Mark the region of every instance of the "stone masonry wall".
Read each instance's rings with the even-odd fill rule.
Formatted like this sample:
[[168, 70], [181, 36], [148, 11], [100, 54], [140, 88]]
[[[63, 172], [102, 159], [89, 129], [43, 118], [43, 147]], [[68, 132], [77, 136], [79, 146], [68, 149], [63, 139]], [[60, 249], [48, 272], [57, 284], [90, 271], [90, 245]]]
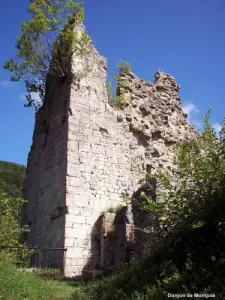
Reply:
[[[64, 261], [64, 272], [66, 276], [81, 276], [86, 269], [99, 269], [101, 264], [101, 241], [99, 229], [99, 218], [107, 209], [123, 202], [122, 193], [130, 196], [137, 190], [141, 171], [151, 171], [161, 168], [172, 173], [176, 168], [174, 164], [174, 148], [177, 142], [193, 135], [194, 129], [187, 123], [186, 116], [183, 112], [178, 94], [179, 88], [173, 77], [160, 71], [156, 72], [154, 83], [141, 80], [131, 72], [127, 74], [121, 74], [122, 87], [118, 88], [118, 93], [124, 97], [124, 109], [118, 112], [109, 105], [106, 86], [106, 61], [91, 44], [89, 54], [84, 58], [74, 57], [72, 63], [73, 80], [60, 85], [52, 81], [44, 105], [37, 113], [32, 147], [28, 160], [28, 170], [25, 185], [25, 199], [29, 199], [24, 211], [24, 217], [30, 224], [31, 231], [28, 236], [29, 244], [46, 247], [61, 246], [67, 248]], [[93, 70], [77, 82], [78, 74], [85, 73], [86, 66]]]
[[[96, 223], [101, 213], [123, 201], [122, 197], [122, 193], [131, 193], [136, 189], [139, 170], [143, 170], [144, 166], [144, 152], [145, 150], [143, 145], [138, 146], [138, 141], [129, 130], [128, 124], [118, 125], [117, 120], [117, 113], [109, 106], [106, 88], [106, 64], [105, 59], [99, 56], [96, 50], [92, 48], [91, 53], [84, 64], [88, 65], [93, 71], [79, 83], [79, 88], [75, 82], [71, 87], [70, 112], [68, 122], [67, 185], [67, 201], [68, 213], [66, 216], [65, 245], [68, 249], [66, 255], [66, 274], [75, 276], [80, 275], [85, 266], [88, 268], [98, 268], [100, 264], [100, 244], [98, 228]], [[73, 73], [79, 72], [84, 67], [79, 60], [74, 59], [73, 69]], [[134, 153], [132, 148], [135, 145], [137, 149]]]
[[[33, 143], [28, 157], [27, 172], [24, 184], [24, 199], [29, 200], [22, 209], [22, 224], [29, 224], [30, 231], [25, 238], [28, 240], [28, 246], [44, 248], [64, 248], [65, 214], [67, 211], [65, 197], [66, 184], [67, 150], [67, 109], [66, 105], [70, 96], [70, 85], [67, 83], [59, 83], [52, 78], [48, 80], [46, 92], [46, 101], [40, 110], [36, 113], [35, 120], [35, 126], [33, 136]], [[61, 266], [63, 263], [63, 252], [50, 251], [52, 266]]]
[[173, 77], [162, 72], [157, 71], [155, 83], [146, 82], [138, 78], [132, 73], [121, 75], [121, 81], [125, 82], [119, 92], [124, 96], [125, 101], [124, 110], [118, 112], [109, 106], [106, 88], [106, 60], [99, 55], [96, 49], [92, 46], [89, 56], [84, 60], [73, 58], [73, 71], [75, 75], [85, 69], [86, 65], [93, 70], [85, 78], [81, 80], [79, 86], [74, 82], [71, 87], [70, 110], [68, 125], [67, 176], [66, 181], [68, 214], [66, 215], [65, 244], [67, 248], [65, 269], [67, 275], [79, 275], [85, 267], [94, 269], [99, 268], [100, 260], [100, 242], [97, 221], [101, 213], [121, 202], [123, 193], [131, 196], [138, 186], [141, 171], [152, 169], [162, 168], [171, 172], [175, 169], [173, 158], [175, 144], [193, 133], [193, 128], [187, 124], [186, 117], [182, 110], [178, 94], [179, 88]]

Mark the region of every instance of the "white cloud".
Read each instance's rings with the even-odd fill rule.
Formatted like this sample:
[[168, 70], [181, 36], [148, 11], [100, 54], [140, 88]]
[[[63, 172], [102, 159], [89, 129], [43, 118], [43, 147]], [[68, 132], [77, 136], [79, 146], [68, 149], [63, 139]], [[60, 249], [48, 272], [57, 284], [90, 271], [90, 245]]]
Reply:
[[[203, 123], [199, 118], [199, 117], [195, 115], [198, 115], [199, 113], [199, 111], [197, 107], [193, 103], [190, 102], [184, 103], [182, 107], [184, 112], [188, 115], [187, 120], [190, 124], [192, 124], [197, 128], [200, 130], [204, 129], [203, 128]], [[215, 131], [218, 137], [223, 125], [219, 124], [221, 123], [216, 122], [212, 124], [212, 126]]]
[[6, 87], [10, 85], [11, 83], [11, 82], [6, 80], [2, 80], [1, 82], [0, 80], [0, 86], [2, 87]]
[[217, 135], [219, 135], [220, 132], [222, 128], [221, 123], [220, 125], [217, 121], [216, 123], [212, 124], [213, 129], [215, 130]]
[[[31, 91], [31, 96], [34, 101], [35, 99], [35, 103], [37, 104], [40, 104], [42, 102], [38, 93], [32, 92]], [[26, 101], [26, 97], [24, 92], [23, 94], [20, 94], [20, 100], [25, 101]]]
[[197, 120], [192, 120], [190, 121], [196, 128], [201, 129], [202, 129], [202, 125], [201, 121]]
[[200, 129], [201, 127], [201, 122], [197, 117], [197, 120], [195, 115], [199, 113], [199, 111], [196, 106], [195, 104], [194, 106], [194, 104], [190, 102], [191, 103], [185, 103], [182, 107], [184, 112], [188, 115], [187, 120], [189, 123], [193, 124], [196, 128]]
[[192, 103], [187, 103], [183, 105], [183, 111], [187, 114], [190, 119], [193, 114], [197, 114], [199, 112], [195, 105]]
[[41, 103], [42, 102], [40, 98], [39, 93], [35, 93], [33, 92], [32, 91], [31, 96], [35, 101], [37, 103]]

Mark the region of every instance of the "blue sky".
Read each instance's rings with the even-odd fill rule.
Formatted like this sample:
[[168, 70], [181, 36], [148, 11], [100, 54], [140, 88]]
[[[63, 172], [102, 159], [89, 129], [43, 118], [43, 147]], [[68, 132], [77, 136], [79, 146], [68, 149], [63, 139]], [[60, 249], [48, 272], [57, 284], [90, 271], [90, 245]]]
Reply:
[[[158, 68], [173, 75], [181, 86], [180, 95], [185, 109], [189, 114], [189, 120], [197, 125], [210, 106], [213, 108], [211, 120], [213, 124], [220, 123], [225, 116], [225, 0], [128, 0], [85, 0], [86, 11], [85, 22], [86, 28], [99, 52], [108, 59], [108, 75], [110, 79], [120, 58], [130, 62], [134, 73], [146, 80], [153, 81], [155, 72]], [[23, 107], [24, 102], [23, 97], [25, 90], [22, 82], [17, 84], [9, 82], [10, 74], [2, 68], [3, 63], [15, 54], [14, 37], [20, 33], [20, 23], [28, 18], [26, 11], [29, 0], [3, 0], [1, 4], [0, 17], [1, 22], [0, 31], [1, 40], [0, 55], [0, 99], [1, 103], [0, 136], [1, 145], [0, 150], [0, 160], [13, 161], [26, 165], [28, 151], [31, 145], [34, 122], [34, 110]]]

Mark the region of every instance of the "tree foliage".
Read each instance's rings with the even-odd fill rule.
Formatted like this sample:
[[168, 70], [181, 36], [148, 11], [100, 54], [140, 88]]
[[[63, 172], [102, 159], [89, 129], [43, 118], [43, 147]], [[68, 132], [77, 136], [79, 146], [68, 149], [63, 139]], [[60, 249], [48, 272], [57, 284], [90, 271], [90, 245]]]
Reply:
[[[18, 243], [20, 232], [21, 234], [21, 229], [18, 221], [18, 217], [21, 205], [25, 202], [22, 198], [17, 198], [12, 201], [7, 196], [4, 192], [0, 190], [0, 245], [10, 245], [15, 246], [19, 245], [19, 241]], [[16, 214], [17, 211], [17, 216]]]
[[[149, 261], [154, 266], [160, 264], [164, 271], [154, 275], [158, 285], [165, 293], [199, 293], [216, 294], [216, 299], [224, 299], [225, 291], [220, 278], [224, 278], [225, 268], [225, 245], [224, 241], [225, 235], [225, 129], [224, 122], [219, 138], [210, 124], [210, 110], [204, 119], [204, 130], [192, 139], [183, 142], [178, 146], [177, 157], [178, 167], [176, 179], [170, 177], [159, 169], [154, 175], [148, 173], [140, 183], [144, 186], [145, 192], [141, 195], [143, 201], [139, 201], [140, 208], [145, 211], [147, 215], [154, 216], [155, 222], [154, 232], [142, 230], [156, 239], [156, 246], [160, 250], [154, 256], [150, 255], [144, 263], [143, 267], [150, 270], [151, 266], [145, 267]], [[153, 179], [156, 183], [156, 199], [146, 192], [151, 189]]]
[[26, 171], [26, 170], [25, 166], [10, 162], [2, 161], [0, 161], [0, 190], [3, 190], [6, 194], [6, 196], [13, 200], [13, 199], [17, 198], [21, 198], [22, 196], [23, 183]]
[[22, 165], [14, 163], [4, 161], [0, 161], [0, 245], [18, 245], [18, 240], [20, 232], [20, 211], [21, 205], [25, 202], [22, 198], [23, 181], [25, 176], [26, 168]]
[[25, 202], [22, 198], [23, 183], [25, 175], [26, 169], [23, 165], [20, 165], [12, 162], [0, 161], [0, 245], [5, 244], [18, 244], [18, 239], [20, 232], [20, 225], [19, 227], [20, 219], [20, 211], [21, 205]]
[[[0, 161], [0, 246], [20, 246], [19, 239], [21, 232], [26, 231], [28, 228], [20, 228], [20, 213], [22, 204], [26, 202], [22, 198], [23, 181], [25, 176], [26, 168], [22, 165], [10, 162]], [[27, 251], [23, 249], [10, 251], [7, 249], [5, 250], [3, 249], [4, 258], [9, 260], [19, 266], [23, 265], [27, 265], [29, 261]]]
[[[81, 35], [74, 28], [81, 25], [83, 21], [84, 13], [83, 3], [70, 0], [33, 0], [29, 7], [28, 12], [32, 17], [27, 21], [21, 23], [21, 35], [16, 37], [16, 57], [5, 62], [4, 68], [13, 73], [11, 80], [14, 81], [24, 80], [25, 82], [27, 91], [26, 96], [28, 102], [26, 106], [32, 106], [38, 108], [44, 100], [46, 79], [48, 74], [56, 76], [64, 80], [70, 71], [70, 65], [72, 54], [83, 56], [87, 54], [86, 46], [89, 41], [89, 36], [84, 31]], [[42, 102], [38, 103], [32, 97], [32, 93], [38, 93]]]

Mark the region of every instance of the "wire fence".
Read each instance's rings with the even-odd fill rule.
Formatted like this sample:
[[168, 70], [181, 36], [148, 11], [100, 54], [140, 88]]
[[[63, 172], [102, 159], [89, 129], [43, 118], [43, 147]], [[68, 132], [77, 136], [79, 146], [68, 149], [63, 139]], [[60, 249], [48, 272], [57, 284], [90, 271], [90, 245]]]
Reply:
[[20, 269], [25, 270], [29, 272], [34, 272], [40, 275], [46, 279], [59, 279], [63, 278], [63, 267], [64, 257], [67, 249], [63, 248], [44, 248], [32, 247], [14, 246], [0, 245], [0, 253], [8, 259]]

